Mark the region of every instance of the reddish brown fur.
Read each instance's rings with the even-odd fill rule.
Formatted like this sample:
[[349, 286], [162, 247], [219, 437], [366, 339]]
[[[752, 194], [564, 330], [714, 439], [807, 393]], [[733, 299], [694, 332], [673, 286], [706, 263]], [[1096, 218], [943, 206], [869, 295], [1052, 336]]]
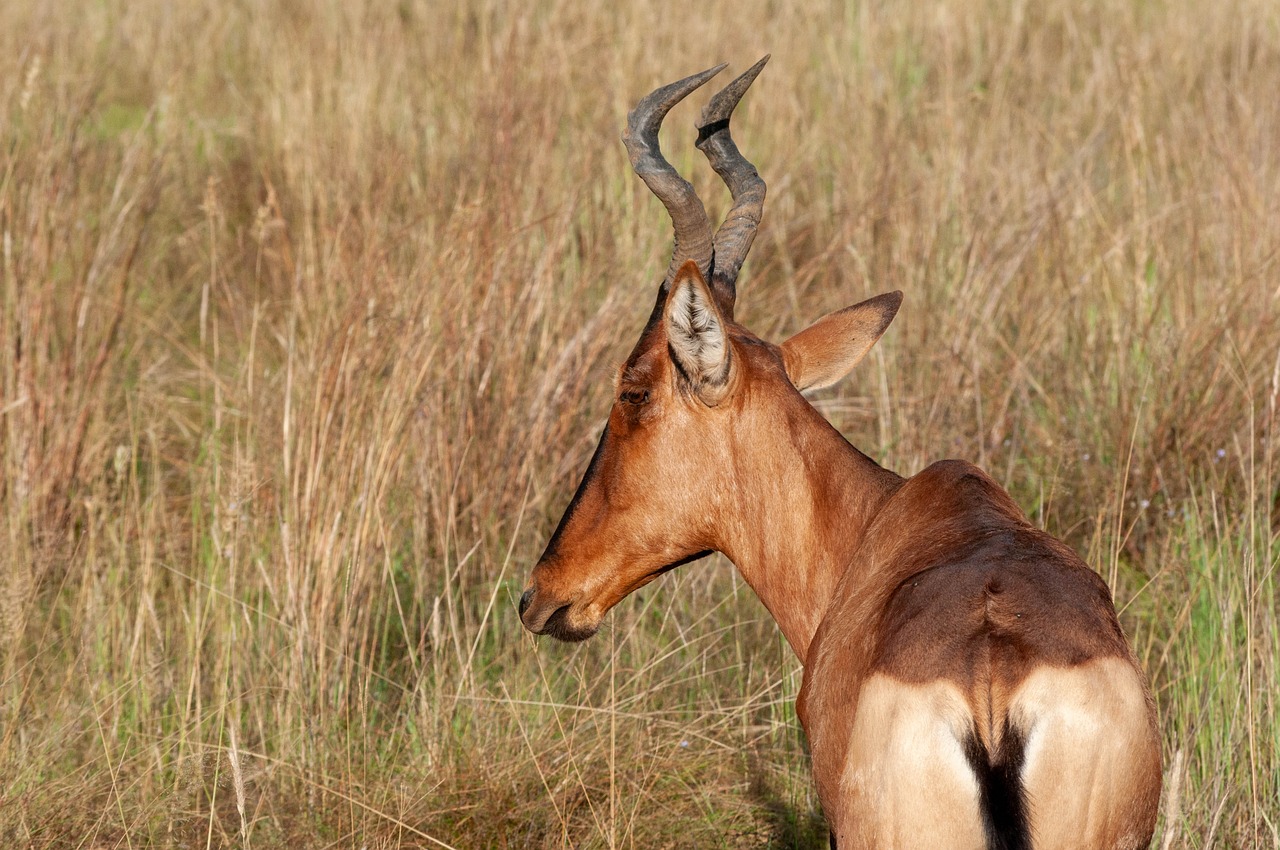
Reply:
[[[981, 470], [962, 461], [942, 461], [907, 479], [881, 468], [848, 443], [799, 393], [843, 378], [883, 334], [902, 300], [895, 292], [831, 314], [777, 347], [733, 321], [734, 274], [753, 236], [753, 224], [716, 238], [733, 272], [706, 282], [698, 259], [690, 259], [667, 277], [648, 325], [619, 376], [616, 399], [594, 458], [531, 578], [520, 605], [522, 621], [533, 632], [576, 641], [591, 636], [611, 606], [667, 569], [713, 550], [727, 554], [769, 610], [805, 668], [797, 709], [809, 739], [818, 794], [840, 848], [1018, 847], [1126, 850], [1147, 846], [1154, 827], [1162, 774], [1154, 709], [1142, 675], [1120, 629], [1107, 587], [1067, 546], [1033, 527], [1009, 496]], [[705, 218], [690, 214], [689, 190], [656, 151], [657, 115], [710, 75], [710, 71], [652, 93], [633, 113], [628, 130], [650, 181], [661, 164], [658, 194], [677, 221], [677, 258], [682, 228], [706, 242]], [[707, 119], [712, 161], [730, 184], [743, 222], [758, 221], [764, 186], [729, 141], [722, 92]], [[763, 61], [728, 88], [735, 104]]]
[[[941, 461], [907, 480], [879, 467], [846, 442], [799, 393], [788, 376], [783, 350], [726, 321], [732, 361], [731, 387], [716, 406], [707, 406], [672, 361], [662, 323], [653, 323], [623, 369], [605, 436], [576, 497], [534, 572], [525, 624], [573, 640], [591, 635], [608, 609], [670, 565], [711, 549], [727, 553], [766, 605], [806, 668], [798, 709], [811, 744], [814, 775], [825, 812], [847, 848], [889, 844], [859, 796], [842, 787], [861, 690], [870, 677], [887, 677], [908, 686], [948, 681], [965, 697], [975, 733], [990, 753], [998, 751], [1014, 697], [1030, 673], [1048, 668], [1069, 670], [1096, 659], [1118, 659], [1141, 689], [1141, 677], [1118, 625], [1105, 583], [1063, 544], [1033, 527], [1005, 492], [980, 470], [963, 461]], [[1159, 788], [1159, 753], [1152, 710], [1144, 697], [1142, 717], [1130, 723], [1141, 738], [1130, 800], [1110, 831], [1088, 846], [1119, 847], [1130, 833], [1137, 847], [1151, 836]], [[821, 358], [838, 346], [826, 337], [805, 354]], [[877, 338], [887, 320], [867, 331]], [[956, 811], [970, 826], [974, 813]]]

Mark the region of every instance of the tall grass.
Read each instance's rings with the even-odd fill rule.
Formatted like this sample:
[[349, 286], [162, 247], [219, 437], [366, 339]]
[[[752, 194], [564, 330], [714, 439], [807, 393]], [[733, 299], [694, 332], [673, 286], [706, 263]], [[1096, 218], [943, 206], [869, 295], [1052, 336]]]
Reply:
[[[668, 255], [669, 223], [628, 167], [617, 137], [627, 108], [653, 86], [727, 59], [739, 70], [767, 51], [775, 58], [742, 107], [734, 133], [771, 185], [765, 220], [742, 281], [741, 319], [774, 339], [831, 309], [897, 287], [907, 298], [895, 327], [855, 377], [816, 402], [857, 444], [903, 474], [948, 455], [976, 459], [1005, 483], [1038, 523], [1073, 543], [1108, 579], [1156, 693], [1164, 728], [1167, 790], [1157, 847], [1280, 847], [1280, 636], [1276, 593], [1280, 343], [1280, 8], [1267, 0], [1038, 3], [1010, 0], [820, 4], [802, 14], [765, 0], [699, 5], [466, 2], [103, 2], [4, 5], [0, 12], [0, 517], [0, 844], [17, 847], [825, 847], [793, 707], [799, 669], [763, 610], [722, 560], [687, 567], [617, 608], [604, 634], [580, 648], [534, 642], [520, 629], [512, 604], [589, 454], [609, 400], [610, 370], [633, 343]], [[717, 213], [728, 197], [692, 146], [693, 107], [671, 116], [667, 149]]]

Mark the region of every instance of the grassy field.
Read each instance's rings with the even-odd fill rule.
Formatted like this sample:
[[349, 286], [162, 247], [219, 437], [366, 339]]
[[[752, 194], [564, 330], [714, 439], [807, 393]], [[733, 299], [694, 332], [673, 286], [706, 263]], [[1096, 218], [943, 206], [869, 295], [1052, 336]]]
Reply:
[[[771, 186], [764, 222], [740, 284], [739, 318], [775, 340], [831, 309], [892, 288], [907, 294], [898, 322], [853, 378], [815, 401], [867, 453], [906, 475], [941, 457], [970, 458], [994, 473], [1040, 525], [1070, 542], [1106, 577], [1160, 704], [1167, 784], [1156, 848], [1280, 848], [1280, 504], [1280, 6], [1271, 0], [816, 2], [802, 15], [775, 1], [621, 4], [322, 0], [66, 0], [0, 5], [0, 845], [17, 848], [826, 847], [793, 706], [800, 668], [758, 602], [721, 558], [679, 570], [619, 606], [598, 638], [576, 648], [536, 641], [521, 629], [513, 604], [585, 464], [609, 404], [611, 371], [635, 340], [670, 252], [666, 214], [629, 170], [619, 136], [627, 108], [651, 87], [725, 60], [737, 73], [766, 51], [774, 58], [740, 109], [734, 134]], [[729, 199], [692, 143], [702, 94], [672, 113], [664, 144], [718, 216]]]

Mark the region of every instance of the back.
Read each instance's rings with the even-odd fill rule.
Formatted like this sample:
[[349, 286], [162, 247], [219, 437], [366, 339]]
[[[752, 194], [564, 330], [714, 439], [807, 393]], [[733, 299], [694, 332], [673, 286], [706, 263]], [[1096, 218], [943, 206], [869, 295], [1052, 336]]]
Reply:
[[[935, 566], [926, 566], [896, 587], [874, 631], [881, 639], [870, 662], [870, 672], [882, 672], [907, 683], [943, 679], [957, 684], [978, 707], [989, 705], [992, 716], [1002, 716], [1008, 694], [1037, 666], [1072, 667], [1097, 658], [1129, 658], [1129, 650], [1116, 619], [1109, 591], [1103, 580], [1060, 543], [1037, 529], [1012, 526], [1006, 529], [985, 531], [971, 544]], [[992, 744], [992, 731], [984, 726], [978, 731], [985, 744]]]

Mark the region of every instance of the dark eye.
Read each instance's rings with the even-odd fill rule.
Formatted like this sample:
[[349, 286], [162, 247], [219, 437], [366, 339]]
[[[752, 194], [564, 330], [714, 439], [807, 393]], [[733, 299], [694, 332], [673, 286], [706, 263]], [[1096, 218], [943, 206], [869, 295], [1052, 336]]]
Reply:
[[646, 404], [649, 400], [649, 393], [647, 389], [630, 389], [621, 393], [620, 400], [626, 404], [641, 405]]

